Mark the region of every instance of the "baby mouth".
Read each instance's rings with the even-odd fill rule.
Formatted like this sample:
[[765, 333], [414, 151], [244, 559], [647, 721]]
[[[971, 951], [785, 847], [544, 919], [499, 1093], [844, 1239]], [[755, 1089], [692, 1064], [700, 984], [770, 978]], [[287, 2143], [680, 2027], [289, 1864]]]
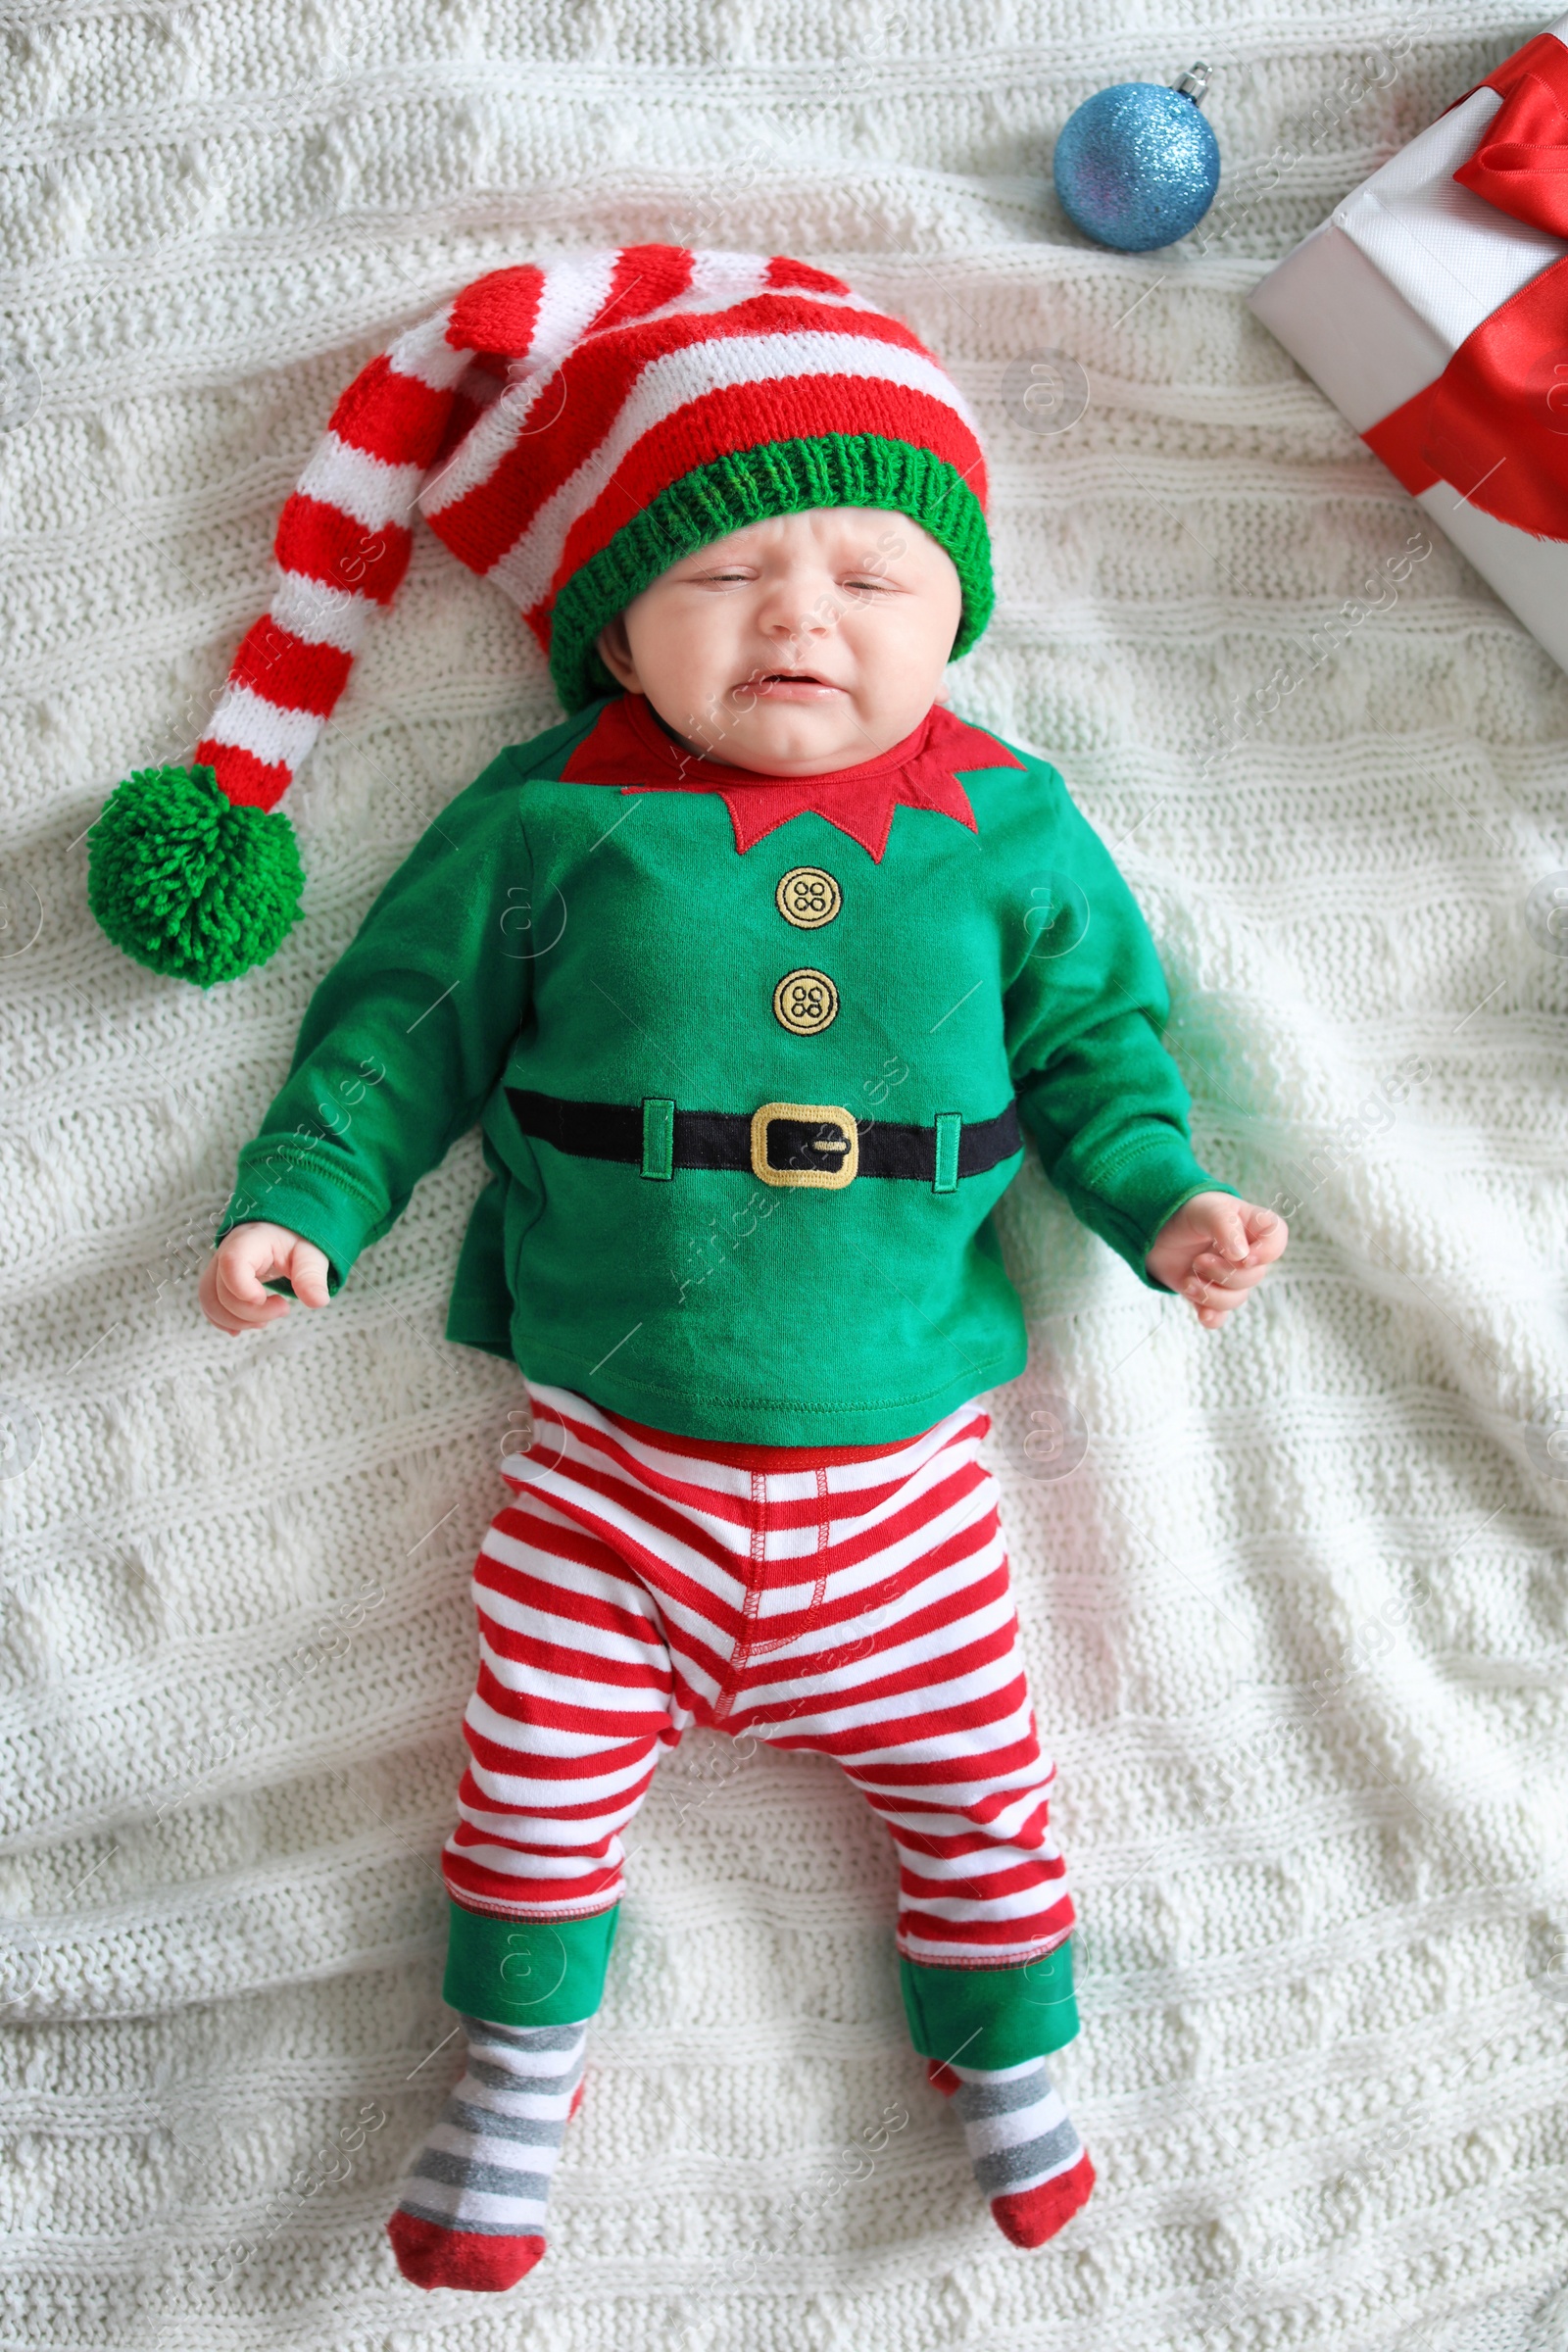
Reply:
[[822, 678], [815, 673], [798, 670], [777, 670], [760, 675], [755, 682], [758, 691], [766, 692], [770, 690], [791, 689], [812, 690], [823, 693], [841, 691], [832, 682]]

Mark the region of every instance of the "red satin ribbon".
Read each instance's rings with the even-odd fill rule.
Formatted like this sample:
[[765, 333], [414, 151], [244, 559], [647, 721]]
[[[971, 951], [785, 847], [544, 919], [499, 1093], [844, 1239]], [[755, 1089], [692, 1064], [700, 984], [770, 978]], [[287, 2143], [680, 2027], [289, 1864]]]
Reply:
[[[1442, 375], [1361, 435], [1412, 495], [1446, 480], [1473, 506], [1538, 537], [1568, 541], [1568, 257], [1550, 265], [1481, 323], [1452, 356]], [[1568, 239], [1568, 48], [1552, 34], [1541, 34], [1496, 69], [1479, 87], [1491, 87], [1504, 98], [1475, 153], [1453, 175], [1456, 181], [1514, 219]]]

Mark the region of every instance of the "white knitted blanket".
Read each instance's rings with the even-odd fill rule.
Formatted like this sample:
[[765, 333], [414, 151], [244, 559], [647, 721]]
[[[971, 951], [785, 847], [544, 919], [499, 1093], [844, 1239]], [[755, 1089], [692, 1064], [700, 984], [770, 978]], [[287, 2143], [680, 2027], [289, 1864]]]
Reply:
[[[4, 1824], [3, 2352], [844, 2352], [1543, 2351], [1568, 2343], [1568, 1891], [1564, 1872], [1568, 1543], [1564, 1281], [1568, 962], [1531, 891], [1567, 865], [1568, 682], [1443, 542], [1406, 560], [1420, 515], [1243, 306], [1262, 268], [1538, 23], [1494, 0], [1167, 4], [699, 0], [43, 0], [5, 9], [4, 742]], [[1101, 2173], [1092, 2206], [1042, 2252], [1007, 2247], [974, 2189], [956, 2123], [909, 2051], [894, 1986], [891, 1851], [831, 1766], [690, 1739], [635, 1825], [629, 1898], [543, 2268], [507, 2298], [423, 2295], [397, 2277], [382, 2230], [393, 2176], [454, 2076], [439, 1875], [475, 1647], [466, 1584], [519, 1379], [441, 1338], [445, 1296], [481, 1162], [468, 1138], [326, 1311], [234, 1342], [199, 1318], [194, 1278], [235, 1157], [280, 1080], [307, 997], [418, 831], [500, 746], [550, 723], [553, 695], [512, 610], [428, 540], [291, 802], [309, 864], [307, 916], [270, 967], [207, 996], [125, 961], [88, 920], [82, 834], [118, 776], [191, 740], [242, 629], [266, 605], [274, 518], [343, 382], [372, 350], [481, 269], [553, 250], [668, 236], [819, 259], [914, 324], [973, 399], [993, 452], [1000, 613], [953, 690], [960, 711], [1052, 754], [1138, 891], [1165, 957], [1200, 1156], [1257, 1200], [1294, 1200], [1287, 1261], [1220, 1337], [1146, 1291], [1027, 1168], [1004, 1209], [1037, 1366], [995, 1409], [1019, 1604], [1080, 1911], [1081, 2035], [1055, 2069]], [[1106, 80], [1170, 77], [1205, 56], [1228, 187], [1206, 240], [1139, 260], [1092, 250], [1065, 225], [1049, 184], [1054, 128]], [[1088, 1433], [1082, 1463], [1054, 1481], [1025, 1443], [1056, 1393]]]

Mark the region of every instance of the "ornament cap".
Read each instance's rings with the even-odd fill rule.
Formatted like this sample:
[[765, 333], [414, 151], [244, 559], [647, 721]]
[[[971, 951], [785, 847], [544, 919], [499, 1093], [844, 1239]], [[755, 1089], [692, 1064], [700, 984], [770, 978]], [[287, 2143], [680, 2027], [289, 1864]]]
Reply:
[[1183, 74], [1172, 86], [1180, 94], [1187, 96], [1197, 105], [1200, 105], [1207, 91], [1211, 76], [1211, 70], [1207, 64], [1200, 62]]

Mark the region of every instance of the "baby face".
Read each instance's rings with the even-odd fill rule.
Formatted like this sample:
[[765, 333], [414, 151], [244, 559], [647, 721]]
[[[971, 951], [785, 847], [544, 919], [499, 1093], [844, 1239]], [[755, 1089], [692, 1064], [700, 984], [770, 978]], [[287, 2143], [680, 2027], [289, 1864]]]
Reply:
[[936, 700], [961, 615], [961, 590], [953, 560], [922, 527], [904, 514], [856, 507], [801, 512], [744, 526], [673, 564], [601, 633], [598, 651], [622, 687], [640, 693], [690, 750], [730, 764], [780, 777], [821, 773], [872, 760], [910, 734]]

